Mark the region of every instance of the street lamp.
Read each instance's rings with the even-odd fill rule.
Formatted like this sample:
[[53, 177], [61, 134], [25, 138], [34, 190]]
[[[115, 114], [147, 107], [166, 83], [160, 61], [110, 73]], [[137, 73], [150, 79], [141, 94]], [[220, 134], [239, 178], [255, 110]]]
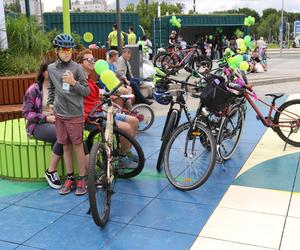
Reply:
[[280, 56], [282, 56], [283, 39], [283, 18], [284, 4], [284, 0], [282, 0], [282, 5], [281, 14], [280, 29]]
[[118, 51], [121, 56], [122, 47], [121, 42], [121, 24], [120, 7], [120, 1], [118, 0], [116, 0], [116, 10], [117, 14], [116, 17], [117, 29], [117, 33], [118, 47]]

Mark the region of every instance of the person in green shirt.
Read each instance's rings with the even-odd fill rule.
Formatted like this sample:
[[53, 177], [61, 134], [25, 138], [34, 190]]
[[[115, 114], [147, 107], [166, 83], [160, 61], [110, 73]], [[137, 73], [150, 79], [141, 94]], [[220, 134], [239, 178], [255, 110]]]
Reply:
[[[117, 26], [118, 25], [114, 24], [112, 29], [113, 29], [108, 36], [109, 44], [110, 51], [111, 50], [118, 50], [118, 41], [117, 30]], [[125, 35], [121, 34], [121, 47], [123, 47], [124, 43], [124, 36]]]
[[123, 32], [123, 34], [127, 35], [128, 37], [128, 45], [133, 45], [137, 43], [136, 41], [137, 39], [136, 34], [134, 32], [134, 28], [131, 26], [128, 31], [130, 32], [128, 33]]

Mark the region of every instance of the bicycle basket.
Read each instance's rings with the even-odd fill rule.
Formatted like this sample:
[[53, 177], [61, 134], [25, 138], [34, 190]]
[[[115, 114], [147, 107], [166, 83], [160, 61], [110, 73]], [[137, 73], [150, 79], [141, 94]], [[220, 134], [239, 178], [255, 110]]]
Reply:
[[213, 112], [220, 111], [224, 110], [227, 107], [235, 100], [236, 96], [226, 89], [225, 83], [225, 79], [223, 77], [215, 75], [210, 75], [207, 79], [208, 83], [209, 84], [205, 87], [200, 96], [201, 101], [209, 110]]

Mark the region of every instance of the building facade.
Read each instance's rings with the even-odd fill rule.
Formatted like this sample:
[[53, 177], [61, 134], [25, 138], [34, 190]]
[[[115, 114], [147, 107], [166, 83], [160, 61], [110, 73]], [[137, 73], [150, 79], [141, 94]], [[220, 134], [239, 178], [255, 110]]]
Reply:
[[[74, 0], [76, 1], [71, 1], [71, 9], [72, 11], [89, 12], [104, 12], [108, 10], [106, 0]], [[62, 12], [62, 7], [58, 7], [55, 9], [59, 12]]]

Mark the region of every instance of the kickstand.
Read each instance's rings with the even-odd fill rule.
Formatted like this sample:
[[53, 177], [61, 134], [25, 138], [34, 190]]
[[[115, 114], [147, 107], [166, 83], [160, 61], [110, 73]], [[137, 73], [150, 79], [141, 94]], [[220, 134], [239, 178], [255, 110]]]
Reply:
[[224, 161], [220, 154], [218, 148], [217, 151], [217, 158], [216, 162], [221, 165], [221, 168], [224, 173], [226, 170], [226, 169], [224, 165]]
[[[293, 131], [292, 130], [292, 126], [289, 134], [287, 138], [288, 140]], [[285, 145], [283, 151], [285, 151], [287, 146], [287, 142], [285, 142]]]
[[89, 208], [86, 214], [91, 214], [91, 208]]

